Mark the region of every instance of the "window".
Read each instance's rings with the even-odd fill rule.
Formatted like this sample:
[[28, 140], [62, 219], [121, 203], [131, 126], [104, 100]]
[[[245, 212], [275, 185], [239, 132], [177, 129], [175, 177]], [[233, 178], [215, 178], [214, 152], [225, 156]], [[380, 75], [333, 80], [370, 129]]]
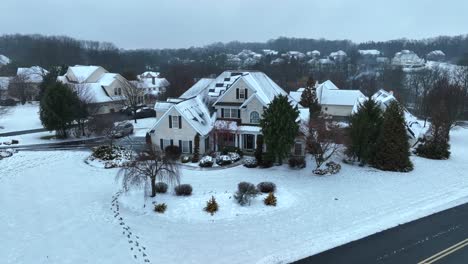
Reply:
[[260, 116], [258, 112], [254, 111], [252, 113], [251, 111], [250, 118], [250, 123], [254, 124], [258, 124], [260, 121]]
[[171, 140], [167, 139], [163, 139], [163, 144], [162, 149], [165, 149], [166, 147], [171, 145]]
[[243, 144], [243, 148], [247, 150], [251, 150], [255, 148], [254, 147], [255, 136], [251, 134], [244, 134], [242, 136], [244, 137], [242, 138]]
[[115, 88], [114, 91], [114, 95], [121, 95], [122, 93], [122, 89], [120, 88]]
[[177, 116], [172, 116], [172, 128], [179, 128], [179, 118], [181, 117]]
[[239, 89], [239, 99], [245, 99], [245, 89]]
[[238, 111], [240, 109], [232, 108], [224, 108], [224, 116], [222, 117], [227, 118], [239, 118]]
[[300, 142], [296, 142], [294, 146], [294, 155], [298, 156], [302, 156], [303, 155], [302, 150], [302, 144]]
[[182, 153], [190, 153], [190, 142], [188, 141], [181, 141], [182, 146], [180, 146]]

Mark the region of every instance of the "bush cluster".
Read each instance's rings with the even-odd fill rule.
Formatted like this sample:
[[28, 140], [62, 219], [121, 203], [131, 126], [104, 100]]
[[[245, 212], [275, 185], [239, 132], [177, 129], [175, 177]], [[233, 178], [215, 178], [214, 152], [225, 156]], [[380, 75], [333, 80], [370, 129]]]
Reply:
[[323, 169], [315, 169], [313, 172], [314, 174], [319, 175], [330, 175], [337, 174], [341, 169], [341, 165], [332, 161], [325, 164], [327, 168]]
[[276, 197], [273, 193], [274, 192], [270, 192], [266, 198], [264, 200], [264, 204], [268, 206], [276, 206], [277, 202], [277, 198]]
[[182, 184], [175, 187], [174, 190], [177, 196], [190, 196], [192, 193], [192, 186], [188, 184]]
[[290, 157], [288, 161], [289, 167], [292, 168], [297, 168], [301, 169], [306, 167], [306, 161], [304, 157]]
[[207, 204], [204, 210], [212, 215], [216, 212], [218, 211], [218, 207], [219, 207], [213, 195], [212, 197], [208, 202], [207, 200]]
[[156, 204], [154, 207], [154, 211], [158, 213], [164, 213], [167, 208], [167, 205], [164, 203], [160, 203], [162, 204]]
[[270, 193], [275, 191], [276, 189], [276, 185], [272, 182], [260, 182], [257, 186], [257, 188], [260, 192], [265, 193]]
[[166, 183], [162, 182], [157, 182], [159, 183], [156, 183], [155, 187], [156, 193], [165, 193], [167, 192], [168, 186]]
[[244, 159], [244, 163], [243, 165], [248, 168], [254, 168], [258, 166], [258, 163], [256, 159], [252, 157], [251, 157]]
[[199, 162], [199, 166], [202, 167], [212, 167], [214, 163], [213, 158], [210, 156], [205, 156], [201, 158]]
[[221, 152], [222, 155], [229, 155], [229, 153], [236, 153], [241, 157], [243, 156], [243, 152], [240, 148], [231, 146], [226, 146], [226, 148], [225, 146]]
[[182, 156], [181, 159], [182, 164], [183, 163], [187, 163], [191, 161], [191, 158], [188, 156]]
[[219, 156], [219, 157], [216, 162], [218, 165], [223, 166], [227, 165], [232, 164], [233, 161], [232, 160], [230, 156], [228, 155], [223, 155]]
[[121, 147], [117, 146], [101, 145], [103, 146], [94, 147], [92, 150], [93, 153], [92, 156], [101, 160], [107, 161], [112, 160], [113, 160], [120, 157], [119, 151], [124, 149]]
[[240, 182], [238, 185], [238, 190], [234, 195], [234, 197], [240, 205], [244, 206], [244, 205], [248, 204], [250, 205], [252, 199], [256, 197], [257, 196], [259, 192], [256, 188], [252, 183], [244, 182]]

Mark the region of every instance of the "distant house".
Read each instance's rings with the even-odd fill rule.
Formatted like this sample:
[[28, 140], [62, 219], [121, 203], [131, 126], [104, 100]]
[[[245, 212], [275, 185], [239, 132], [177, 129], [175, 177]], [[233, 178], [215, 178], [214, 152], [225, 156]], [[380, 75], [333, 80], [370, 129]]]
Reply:
[[408, 50], [403, 50], [401, 51], [396, 53], [393, 59], [392, 58], [392, 63], [393, 65], [400, 66], [406, 68], [415, 68], [422, 67], [425, 65], [425, 61], [418, 56], [415, 52]]
[[444, 52], [440, 50], [435, 50], [430, 52], [426, 55], [426, 59], [429, 61], [444, 61], [446, 60], [446, 56]]
[[8, 86], [10, 90], [8, 95], [17, 99], [29, 101], [37, 100], [39, 93], [39, 87], [43, 80], [44, 76], [48, 74], [48, 71], [39, 66], [33, 66], [28, 68], [24, 67], [17, 68], [16, 76], [9, 79]]
[[2, 100], [7, 99], [8, 95], [8, 88], [10, 81], [13, 77], [0, 77], [0, 100]]
[[132, 82], [136, 87], [142, 89], [144, 96], [142, 99], [142, 103], [149, 104], [154, 104], [156, 101], [159, 95], [166, 92], [170, 85], [166, 78], [161, 78], [159, 72], [155, 72], [147, 71], [137, 76], [137, 80]]
[[[165, 102], [156, 102], [155, 107], [157, 114], [157, 122], [150, 132], [153, 144], [157, 144], [164, 148], [170, 145], [175, 145], [180, 147], [183, 153], [193, 153], [193, 139], [197, 133], [201, 135], [200, 153], [204, 153], [213, 150], [220, 150], [225, 146], [237, 147], [246, 152], [253, 152], [261, 130], [259, 124], [263, 111], [274, 98], [279, 95], [287, 95], [287, 93], [262, 72], [248, 71], [226, 71], [214, 79], [201, 79], [179, 98], [170, 98]], [[292, 150], [294, 155], [305, 155], [305, 140], [298, 134], [297, 143]], [[302, 111], [300, 117], [308, 120], [308, 111]], [[291, 104], [295, 106], [301, 106], [290, 97]]]
[[12, 61], [9, 58], [4, 55], [0, 54], [0, 67], [6, 65], [10, 63]]
[[89, 66], [77, 65], [68, 68], [66, 74], [57, 78], [61, 82], [67, 84], [77, 91], [78, 95], [84, 99], [89, 100], [91, 109], [90, 109], [93, 114], [105, 114], [119, 111], [124, 106], [125, 98], [123, 92], [124, 83], [128, 81], [119, 74], [114, 73], [110, 73], [102, 67], [98, 66]]
[[[358, 90], [344, 90], [340, 89], [329, 80], [317, 85], [316, 83], [315, 88], [316, 92], [318, 101], [321, 106], [322, 113], [329, 115], [335, 119], [347, 119], [351, 114], [356, 102], [360, 99], [365, 97], [363, 93]], [[304, 88], [301, 88], [296, 91], [292, 91], [289, 95], [295, 100], [299, 102], [301, 98]]]

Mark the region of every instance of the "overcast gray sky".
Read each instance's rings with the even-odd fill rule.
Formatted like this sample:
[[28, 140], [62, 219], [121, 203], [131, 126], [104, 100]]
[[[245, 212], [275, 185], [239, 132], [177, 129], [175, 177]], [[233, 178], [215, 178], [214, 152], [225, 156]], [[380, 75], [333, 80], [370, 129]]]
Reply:
[[281, 36], [336, 39], [350, 39], [354, 41], [385, 40], [400, 38], [423, 38], [441, 35], [455, 35], [468, 33], [468, 1], [464, 0], [319, 0], [242, 0], [0, 0], [0, 34], [17, 33], [37, 33], [49, 35], [64, 35], [89, 40], [110, 41], [123, 48], [175, 48], [206, 45], [218, 41], [226, 42], [234, 40], [245, 41], [264, 41]]

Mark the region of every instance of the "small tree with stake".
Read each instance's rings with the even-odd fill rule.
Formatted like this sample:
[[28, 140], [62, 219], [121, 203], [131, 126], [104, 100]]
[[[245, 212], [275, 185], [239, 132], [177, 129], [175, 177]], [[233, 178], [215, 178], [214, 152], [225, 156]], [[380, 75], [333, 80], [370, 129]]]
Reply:
[[328, 122], [322, 117], [317, 117], [319, 118], [310, 119], [309, 124], [309, 132], [307, 138], [307, 148], [308, 152], [312, 155], [316, 163], [316, 169], [320, 168], [320, 166], [328, 160], [339, 150], [340, 146], [340, 139], [339, 126], [334, 123]]
[[133, 188], [145, 188], [145, 190], [149, 189], [151, 193], [150, 196], [155, 198], [156, 194], [156, 180], [178, 185], [180, 184], [180, 176], [178, 166], [174, 160], [167, 157], [165, 155], [157, 146], [147, 146], [147, 149], [135, 156], [133, 160], [126, 166], [121, 169], [117, 175], [117, 180], [120, 180], [124, 191], [128, 191]]

